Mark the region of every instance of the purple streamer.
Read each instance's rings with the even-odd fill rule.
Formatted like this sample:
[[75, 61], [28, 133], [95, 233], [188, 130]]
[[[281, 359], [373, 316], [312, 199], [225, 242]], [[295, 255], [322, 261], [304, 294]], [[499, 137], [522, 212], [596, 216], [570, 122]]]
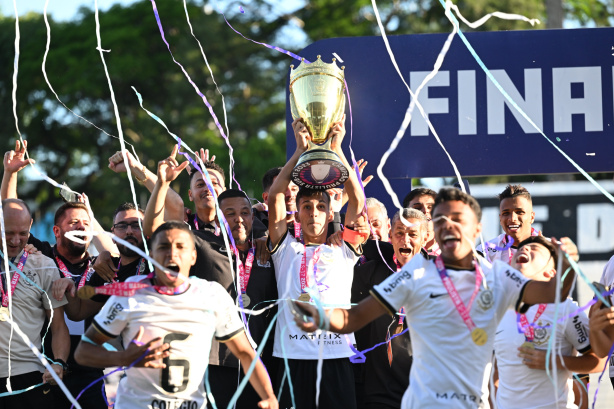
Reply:
[[[138, 358], [128, 366], [124, 368], [125, 367], [119, 367], [111, 372], [93, 381], [80, 392], [74, 400], [78, 400], [82, 396], [85, 391], [97, 383], [103, 380], [112, 374], [121, 370], [127, 370], [131, 368], [139, 362], [149, 353], [149, 348]], [[103, 396], [108, 405], [104, 391], [104, 382], [102, 386], [103, 390]], [[74, 409], [74, 405], [71, 405], [70, 409]]]
[[[364, 354], [373, 350], [378, 347], [386, 344], [396, 337], [404, 334], [409, 331], [407, 327], [406, 329], [399, 333], [392, 336], [391, 336], [389, 340], [379, 343], [374, 346], [363, 351], [357, 351], [357, 352], [354, 356], [350, 357], [350, 361], [353, 363], [360, 363], [359, 359], [364, 358]], [[355, 350], [352, 345], [352, 350]]]
[[[311, 62], [303, 58], [298, 55], [286, 50], [276, 46], [269, 45], [269, 44], [256, 41], [245, 36], [240, 32], [235, 29], [228, 21], [223, 13], [221, 13], [228, 26], [236, 33], [245, 39], [252, 42], [266, 47], [277, 51], [287, 55], [299, 61], [302, 61], [308, 64]], [[151, 0], [152, 2], [155, 0]]]
[[230, 162], [231, 166], [231, 177], [235, 182], [239, 190], [242, 190], [239, 183], [234, 176], [234, 164], [233, 149], [226, 134], [225, 134], [224, 130], [206, 97], [200, 90], [196, 84], [193, 81], [185, 69], [174, 57], [170, 48], [170, 46], [165, 37], [164, 32], [157, 8], [155, 0], [149, 0], [151, 1], [154, 13], [161, 36], [173, 60], [181, 69], [184, 74], [199, 96], [200, 96], [207, 107], [217, 127], [225, 141], [229, 149]]

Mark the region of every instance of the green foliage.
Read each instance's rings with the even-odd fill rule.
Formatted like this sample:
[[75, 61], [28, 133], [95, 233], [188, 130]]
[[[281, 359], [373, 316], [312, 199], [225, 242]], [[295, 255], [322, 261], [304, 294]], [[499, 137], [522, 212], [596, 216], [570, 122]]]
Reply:
[[[134, 145], [142, 161], [152, 170], [171, 150], [173, 141], [163, 128], [141, 109], [132, 87], [142, 94], [145, 107], [163, 119], [171, 130], [195, 149], [205, 147], [211, 150], [225, 169], [229, 166], [228, 150], [206, 107], [170, 56], [160, 36], [150, 2], [141, 1], [129, 6], [116, 5], [100, 14], [102, 46], [112, 82], [126, 141]], [[260, 177], [268, 168], [283, 164], [285, 157], [285, 93], [287, 69], [294, 62], [285, 55], [245, 40], [230, 29], [220, 14], [204, 12], [201, 2], [188, 1], [188, 10], [195, 35], [201, 42], [226, 103], [230, 140], [233, 146], [237, 179], [250, 195], [260, 198]], [[109, 226], [111, 212], [120, 202], [132, 200], [126, 175], [116, 175], [107, 169], [107, 159], [119, 149], [119, 140], [106, 135], [68, 112], [58, 103], [44, 80], [41, 69], [46, 41], [46, 30], [42, 15], [33, 13], [20, 18], [21, 35], [17, 108], [20, 130], [29, 141], [31, 155], [50, 177], [88, 195], [103, 225]], [[51, 22], [51, 43], [45, 68], [51, 84], [66, 105], [110, 134], [118, 135], [109, 90], [96, 44], [94, 11], [83, 7], [76, 20], [68, 22]], [[279, 15], [274, 5], [264, 0], [255, 0], [244, 6], [245, 14], [237, 13], [237, 3], [228, 4], [228, 18], [236, 29], [255, 40], [298, 51], [312, 41], [333, 37], [379, 35], [370, 0], [312, 0], [290, 15]], [[212, 81], [196, 42], [190, 34], [181, 0], [164, 0], [157, 4], [167, 40], [173, 53], [205, 95], [223, 125], [222, 101]], [[378, 7], [388, 34], [449, 32], [451, 27], [438, 0], [378, 1]], [[0, 102], [4, 112], [0, 117], [0, 129], [4, 129], [3, 147], [7, 150], [13, 146], [16, 133], [10, 107], [13, 69], [15, 25], [13, 17], [0, 16], [0, 57], [6, 63], [0, 66]], [[523, 14], [533, 18], [545, 19], [543, 2], [536, 0], [462, 0], [457, 3], [466, 18], [473, 21], [494, 10]], [[593, 21], [599, 25], [607, 25], [611, 4], [598, 0], [569, 0], [565, 3], [568, 14], [583, 24]], [[43, 181], [23, 179], [32, 173], [22, 172], [19, 193], [42, 211], [53, 210], [58, 202], [57, 192]], [[526, 23], [490, 19], [480, 30], [531, 29]], [[186, 197], [188, 187], [187, 176], [172, 185]], [[138, 186], [137, 196], [144, 207], [148, 194], [143, 187]]]

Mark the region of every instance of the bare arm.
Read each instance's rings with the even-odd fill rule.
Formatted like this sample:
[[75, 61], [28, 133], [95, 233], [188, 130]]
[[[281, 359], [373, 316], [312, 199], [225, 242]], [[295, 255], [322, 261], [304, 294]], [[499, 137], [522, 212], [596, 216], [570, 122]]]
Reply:
[[75, 352], [75, 360], [81, 365], [99, 368], [122, 366], [127, 366], [141, 357], [143, 357], [136, 366], [142, 366], [154, 368], [164, 368], [166, 365], [155, 361], [165, 358], [169, 355], [169, 344], [163, 344], [153, 348], [153, 344], [160, 342], [162, 338], [156, 338], [146, 343], [141, 344], [140, 339], [143, 333], [143, 327], [124, 351], [108, 351], [102, 345], [111, 339], [97, 330], [91, 325], [84, 335], [94, 343], [81, 340]]
[[591, 345], [597, 356], [602, 357], [606, 357], [610, 349], [614, 343], [614, 307], [606, 308], [601, 308], [603, 302], [599, 301], [594, 305], [592, 306], [589, 315], [589, 334]]
[[[592, 351], [579, 356], [556, 356], [556, 361], [557, 369], [561, 370], [566, 369], [572, 372], [579, 373], [589, 373], [600, 372], [603, 368], [606, 362], [606, 358], [598, 358]], [[532, 348], [520, 347], [518, 356], [523, 358], [523, 363], [528, 367], [532, 369], [538, 369], [545, 370], [546, 366], [546, 350]], [[550, 359], [547, 366], [551, 367], [551, 361]]]
[[35, 163], [34, 159], [25, 159], [25, 155], [27, 147], [27, 141], [24, 140], [23, 147], [19, 140], [16, 140], [15, 149], [5, 153], [3, 161], [4, 172], [0, 189], [0, 195], [2, 200], [9, 198], [17, 198], [17, 186], [18, 180], [17, 178], [18, 172], [25, 168], [29, 164]]
[[[52, 349], [54, 357], [65, 361], [67, 360], [70, 352], [70, 335], [64, 319], [64, 307], [53, 308], [53, 318], [51, 321], [50, 328], [52, 335]], [[51, 320], [51, 314], [49, 310], [46, 310], [47, 318]]]
[[301, 154], [307, 150], [308, 144], [308, 140], [311, 138], [306, 127], [299, 118], [292, 123], [297, 143], [297, 147], [293, 155], [284, 166], [272, 185], [269, 190], [269, 198], [268, 202], [269, 212], [269, 237], [273, 246], [276, 246], [287, 231], [285, 196], [285, 192], [291, 180], [291, 174], [293, 169], [296, 165]]
[[[187, 161], [179, 165], [175, 159], [178, 149], [175, 145], [171, 154], [167, 159], [159, 162], [158, 169], [157, 180], [147, 205], [143, 222], [144, 232], [146, 236], [150, 236], [165, 220], [165, 199], [167, 194], [170, 189], [170, 184], [181, 172], [188, 165]], [[183, 220], [183, 203], [181, 211], [176, 217], [178, 218], [168, 220]]]
[[[50, 327], [52, 335], [52, 346], [53, 356], [58, 360], [67, 361], [70, 351], [70, 335], [64, 319], [64, 307], [53, 308], [53, 319], [51, 319], [51, 310], [46, 310], [47, 318], [51, 320]], [[61, 379], [63, 376], [63, 369], [60, 365], [52, 364], [51, 367]], [[55, 383], [55, 381], [47, 369], [43, 376], [43, 382]]]
[[[132, 174], [138, 182], [144, 185], [152, 194], [158, 178], [158, 176], [150, 171], [128, 151], [125, 151], [128, 161], [128, 165]], [[165, 196], [165, 212], [164, 216], [165, 220], [182, 220], [184, 209], [184, 204], [182, 198], [172, 189], [168, 189]], [[126, 165], [121, 151], [119, 151], [109, 158], [109, 168], [117, 173], [127, 172]]]
[[278, 403], [273, 390], [269, 376], [264, 366], [251, 346], [244, 332], [232, 338], [225, 343], [233, 354], [240, 360], [245, 374], [255, 358], [258, 361], [250, 378], [250, 382], [254, 389], [262, 400], [258, 406], [261, 408], [278, 408]]
[[[330, 321], [329, 330], [338, 333], [351, 333], [360, 329], [372, 321], [388, 312], [380, 302], [370, 295], [355, 306], [350, 309], [343, 309], [337, 308], [326, 311]], [[296, 323], [303, 331], [312, 332], [318, 329], [318, 325], [320, 321], [318, 310], [313, 305], [305, 303], [295, 303], [309, 315], [313, 317], [313, 322], [304, 322], [295, 318]]]
[[71, 278], [62, 278], [53, 282], [52, 287], [52, 294], [55, 299], [60, 300], [65, 296], [68, 302], [63, 309], [65, 311], [68, 318], [73, 321], [81, 321], [97, 313], [102, 308], [103, 304], [90, 300], [83, 300], [77, 297], [76, 294], [75, 284]]

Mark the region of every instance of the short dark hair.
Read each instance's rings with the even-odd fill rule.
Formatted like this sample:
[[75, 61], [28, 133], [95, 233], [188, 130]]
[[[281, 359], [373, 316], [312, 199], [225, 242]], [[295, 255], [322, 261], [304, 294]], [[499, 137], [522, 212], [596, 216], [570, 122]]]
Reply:
[[2, 201], [2, 207], [4, 207], [9, 204], [12, 203], [21, 205], [25, 208], [29, 215], [32, 220], [32, 213], [29, 207], [26, 202], [20, 199], [16, 198], [8, 198], [3, 200]]
[[296, 196], [296, 201], [297, 209], [301, 198], [320, 197], [325, 197], [324, 201], [330, 206], [330, 196], [327, 191], [323, 190], [317, 190], [304, 187], [301, 187], [298, 192]]
[[137, 210], [144, 215], [144, 210], [139, 207], [137, 208], [133, 203], [129, 202], [125, 202], [117, 207], [114, 211], [112, 219], [114, 223], [117, 214], [123, 211], [133, 210]]
[[275, 167], [270, 169], [263, 175], [262, 182], [262, 186], [263, 192], [268, 192], [273, 183], [274, 179], [278, 176], [282, 169], [282, 167]]
[[164, 223], [157, 228], [152, 234], [150, 238], [150, 243], [152, 244], [152, 248], [156, 240], [157, 236], [159, 236], [162, 232], [176, 229], [184, 231], [188, 233], [191, 239], [193, 244], [195, 243], [194, 235], [189, 226], [185, 223], [181, 221], [173, 220]]
[[467, 194], [456, 188], [442, 188], [437, 195], [432, 210], [432, 214], [436, 213], [435, 212], [435, 208], [440, 204], [451, 201], [460, 201], [468, 205], [472, 210], [476, 216], [479, 223], [481, 221], [482, 213], [481, 208], [479, 204], [475, 198]]
[[425, 195], [431, 196], [434, 200], [437, 196], [437, 192], [431, 189], [422, 187], [412, 189], [405, 197], [402, 204], [404, 208], [408, 208], [410, 203], [414, 198]]
[[524, 187], [520, 185], [508, 185], [498, 196], [500, 202], [507, 198], [511, 198], [520, 196], [525, 197], [528, 201], [532, 203], [532, 199], [530, 194], [528, 190]]
[[[225, 186], [225, 174], [223, 168], [215, 162], [213, 161], [203, 161], [204, 165], [206, 169], [214, 170], [220, 174], [223, 180], [221, 181], [224, 186]], [[192, 166], [192, 168], [189, 176], [190, 184], [195, 174], [200, 173], [199, 170]]]
[[[537, 236], [531, 236], [524, 240], [518, 245], [518, 249], [526, 245], [534, 243], [539, 244], [545, 247], [549, 251], [554, 263], [555, 268], [557, 268], [558, 262], [558, 253], [557, 249], [553, 243], [548, 239], [543, 236], [539, 235]], [[571, 265], [565, 256], [563, 256], [563, 273]]]
[[89, 210], [85, 204], [81, 202], [66, 202], [59, 207], [56, 212], [54, 218], [54, 225], [58, 225], [67, 211], [71, 209], [82, 209], [86, 211], [89, 217]]
[[250, 206], [251, 206], [251, 202], [246, 193], [240, 190], [236, 189], [227, 189], [218, 196], [218, 202], [221, 206], [222, 201], [226, 199], [233, 198], [243, 198], [247, 200]]

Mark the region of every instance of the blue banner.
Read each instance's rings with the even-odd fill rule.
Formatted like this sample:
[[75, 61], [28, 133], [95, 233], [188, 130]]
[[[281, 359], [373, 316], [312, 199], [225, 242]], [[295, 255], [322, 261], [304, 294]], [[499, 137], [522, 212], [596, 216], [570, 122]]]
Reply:
[[[468, 40], [504, 89], [544, 133], [587, 172], [614, 172], [614, 86], [614, 28], [588, 29], [542, 30], [466, 33]], [[514, 109], [489, 79], [459, 38], [455, 37], [437, 76], [426, 85], [418, 98], [442, 141], [463, 176], [573, 173], [578, 171], [535, 128]], [[354, 130], [352, 146], [357, 158], [369, 160], [368, 174], [372, 174], [400, 127], [410, 102], [410, 96], [392, 64], [381, 37], [356, 37], [322, 40], [308, 46], [299, 54], [312, 62], [320, 54], [325, 62], [331, 62], [334, 52], [342, 59], [351, 98]], [[453, 167], [416, 108], [410, 124], [401, 142], [384, 167], [385, 175], [395, 182], [401, 200], [410, 188], [408, 178], [454, 176]], [[433, 66], [449, 34], [389, 36], [390, 44], [404, 78], [414, 92]], [[292, 120], [287, 104], [287, 152], [290, 157], [296, 146], [290, 124]], [[376, 180], [371, 190], [381, 192], [382, 184]], [[350, 127], [349, 110], [346, 106], [348, 140]]]

